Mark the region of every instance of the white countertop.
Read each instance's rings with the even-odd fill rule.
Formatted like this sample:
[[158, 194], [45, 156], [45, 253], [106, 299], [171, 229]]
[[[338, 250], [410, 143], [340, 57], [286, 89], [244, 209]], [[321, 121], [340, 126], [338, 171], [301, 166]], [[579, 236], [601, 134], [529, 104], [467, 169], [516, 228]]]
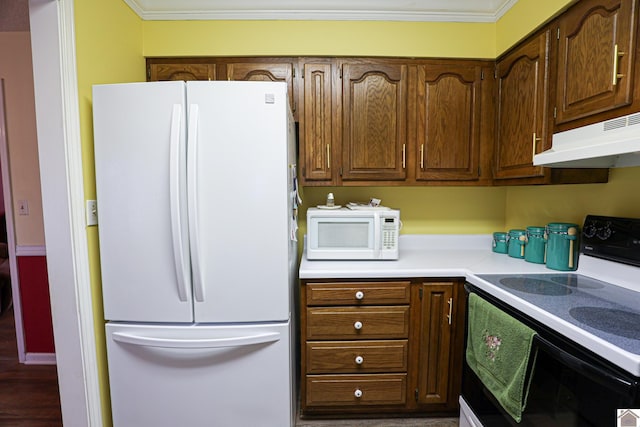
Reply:
[[[357, 279], [430, 277], [460, 277], [488, 292], [536, 319], [565, 334], [570, 338], [596, 353], [601, 355], [636, 376], [640, 376], [640, 355], [627, 352], [604, 341], [584, 330], [542, 310], [510, 293], [505, 292], [477, 276], [484, 274], [523, 274], [538, 273], [542, 274], [565, 273], [550, 269], [543, 264], [528, 263], [524, 260], [492, 252], [492, 235], [401, 235], [399, 243], [399, 259], [395, 261], [345, 261], [307, 260], [303, 252], [299, 273], [301, 279]], [[580, 269], [588, 273], [605, 272], [623, 286], [640, 292], [637, 285], [638, 268], [616, 264], [614, 269], [602, 265], [603, 261], [587, 256], [579, 263]], [[606, 279], [593, 274], [595, 278]]]
[[350, 261], [307, 260], [304, 250], [299, 273], [301, 279], [344, 278], [389, 278], [412, 277], [466, 277], [476, 274], [499, 273], [545, 273], [554, 272], [544, 265], [527, 262], [523, 259], [513, 258], [506, 255], [492, 252], [492, 235], [401, 235], [399, 239], [399, 259], [394, 261]]

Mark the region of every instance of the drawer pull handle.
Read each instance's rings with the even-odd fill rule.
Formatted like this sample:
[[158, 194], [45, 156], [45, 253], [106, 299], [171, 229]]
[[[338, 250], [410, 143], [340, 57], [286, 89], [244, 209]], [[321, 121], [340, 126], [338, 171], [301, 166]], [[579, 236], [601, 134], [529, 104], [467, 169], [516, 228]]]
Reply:
[[357, 330], [360, 330], [363, 326], [362, 322], [358, 321], [357, 320], [354, 324], [354, 328]]
[[356, 389], [354, 393], [354, 396], [357, 398], [361, 398], [363, 394], [362, 390], [358, 389]]
[[361, 356], [357, 356], [355, 359], [355, 363], [359, 365], [361, 365], [364, 361], [363, 357]]
[[360, 291], [357, 291], [355, 295], [355, 298], [358, 300], [362, 300], [364, 297], [364, 292]]

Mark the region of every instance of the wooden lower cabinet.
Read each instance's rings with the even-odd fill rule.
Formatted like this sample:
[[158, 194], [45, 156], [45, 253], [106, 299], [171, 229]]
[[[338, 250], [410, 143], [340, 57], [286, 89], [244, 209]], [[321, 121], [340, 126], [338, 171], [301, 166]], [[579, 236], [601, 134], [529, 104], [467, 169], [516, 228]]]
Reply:
[[306, 396], [306, 405], [319, 407], [326, 406], [332, 407], [339, 406], [367, 407], [385, 405], [404, 405], [406, 402], [407, 374], [364, 374], [362, 375], [310, 375], [306, 376], [307, 389]]
[[441, 279], [412, 278], [408, 279], [346, 280], [303, 280], [301, 290], [301, 409], [302, 416], [327, 415], [369, 416], [374, 413], [414, 416], [418, 413], [449, 414], [458, 412], [457, 400], [460, 389], [464, 332], [464, 298], [462, 292], [463, 279]]

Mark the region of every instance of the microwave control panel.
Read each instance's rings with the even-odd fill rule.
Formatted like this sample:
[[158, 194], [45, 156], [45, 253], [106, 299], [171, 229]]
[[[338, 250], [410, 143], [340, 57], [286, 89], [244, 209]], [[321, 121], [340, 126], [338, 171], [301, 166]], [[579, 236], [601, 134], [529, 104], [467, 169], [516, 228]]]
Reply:
[[382, 229], [382, 249], [392, 250], [397, 248], [399, 227], [398, 226], [398, 219], [394, 217], [381, 217]]

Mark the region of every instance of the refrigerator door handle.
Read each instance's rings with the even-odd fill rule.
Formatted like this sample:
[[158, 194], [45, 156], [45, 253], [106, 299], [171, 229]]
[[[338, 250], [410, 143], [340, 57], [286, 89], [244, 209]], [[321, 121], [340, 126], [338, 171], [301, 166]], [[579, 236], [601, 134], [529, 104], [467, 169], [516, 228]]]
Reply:
[[112, 336], [114, 341], [139, 346], [147, 347], [195, 349], [209, 349], [235, 347], [239, 347], [260, 344], [272, 343], [280, 340], [280, 333], [276, 332], [271, 332], [254, 335], [243, 336], [222, 338], [200, 339], [183, 339], [161, 338], [142, 336], [118, 332], [114, 332]]
[[199, 106], [196, 104], [190, 104], [189, 108], [188, 139], [187, 145], [188, 153], [187, 169], [188, 171], [188, 189], [189, 233], [192, 264], [192, 274], [195, 300], [198, 302], [203, 302], [205, 297], [200, 258], [199, 234], [197, 208], [197, 158], [198, 126]]
[[176, 273], [178, 294], [180, 301], [186, 302], [188, 299], [188, 292], [187, 288], [188, 280], [186, 276], [185, 259], [182, 243], [183, 243], [183, 237], [181, 224], [180, 181], [180, 139], [182, 107], [180, 104], [174, 104], [172, 113], [170, 133], [170, 208], [171, 226], [173, 246], [173, 251]]

